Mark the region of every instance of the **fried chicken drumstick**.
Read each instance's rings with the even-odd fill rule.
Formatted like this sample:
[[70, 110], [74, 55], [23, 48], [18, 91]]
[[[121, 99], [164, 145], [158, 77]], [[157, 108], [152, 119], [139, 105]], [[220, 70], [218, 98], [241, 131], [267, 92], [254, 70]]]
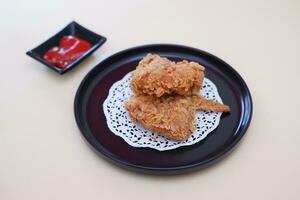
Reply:
[[210, 111], [219, 112], [228, 112], [231, 110], [228, 106], [215, 102], [211, 100], [208, 100], [201, 96], [195, 95], [185, 97], [179, 95], [167, 97], [157, 98], [152, 96], [144, 95], [133, 95], [130, 99], [125, 102], [125, 106], [134, 122], [141, 124], [144, 127], [160, 134], [168, 138], [169, 139], [181, 141], [187, 139], [195, 127], [195, 114], [196, 110]]
[[166, 58], [153, 54], [149, 54], [139, 62], [139, 64], [132, 74], [133, 78], [131, 82], [131, 86], [134, 93], [139, 94], [154, 95], [152, 96], [160, 97], [166, 94], [178, 94], [184, 96], [188, 96], [194, 94], [198, 94], [201, 88], [204, 77], [204, 67], [196, 62], [189, 62], [185, 60], [175, 63]]

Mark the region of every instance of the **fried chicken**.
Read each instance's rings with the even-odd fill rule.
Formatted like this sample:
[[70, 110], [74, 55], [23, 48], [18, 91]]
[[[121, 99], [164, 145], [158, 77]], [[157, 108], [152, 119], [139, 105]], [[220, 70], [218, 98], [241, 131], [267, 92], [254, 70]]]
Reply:
[[131, 87], [134, 93], [132, 97], [125, 102], [125, 107], [133, 121], [152, 131], [160, 134], [172, 140], [181, 141], [187, 139], [191, 133], [195, 128], [195, 118], [196, 110], [219, 112], [229, 112], [230, 108], [226, 105], [215, 102], [212, 100], [208, 100], [203, 97], [198, 95], [200, 91], [204, 77], [204, 67], [197, 63], [184, 60], [176, 63], [158, 55], [153, 54], [149, 54], [140, 61], [136, 69], [132, 73]]
[[173, 96], [157, 98], [153, 96], [143, 95], [133, 95], [130, 99], [125, 102], [125, 106], [134, 122], [141, 124], [144, 127], [160, 134], [170, 139], [180, 141], [187, 139], [195, 127], [195, 114], [196, 110], [210, 111], [219, 112], [228, 112], [231, 110], [228, 106], [215, 102], [211, 100], [208, 100], [201, 96], [195, 95], [185, 97], [177, 95]]
[[188, 96], [194, 94], [198, 94], [202, 85], [204, 77], [204, 72], [205, 68], [201, 65], [195, 62], [189, 62], [185, 60], [175, 63], [166, 58], [153, 54], [149, 54], [142, 59], [136, 69], [132, 73], [133, 78], [131, 82], [131, 86], [134, 93], [139, 94], [154, 95], [152, 96], [160, 97], [166, 94], [178, 94], [184, 96]]

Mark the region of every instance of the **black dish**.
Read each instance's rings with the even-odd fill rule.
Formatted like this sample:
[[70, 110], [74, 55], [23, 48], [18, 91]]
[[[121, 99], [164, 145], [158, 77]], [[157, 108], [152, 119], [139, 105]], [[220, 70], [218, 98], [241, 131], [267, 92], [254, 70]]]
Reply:
[[[106, 38], [91, 31], [85, 28], [74, 21], [69, 24], [63, 29], [52, 37], [40, 45], [33, 49], [27, 52], [26, 54], [33, 58], [42, 63], [51, 69], [61, 74], [63, 74], [68, 71], [75, 67], [78, 64], [90, 55], [102, 45], [106, 40]], [[71, 35], [76, 36], [89, 42], [92, 46], [87, 52], [75, 61], [64, 68], [63, 69], [59, 68], [52, 64], [47, 61], [48, 60], [43, 59], [43, 55], [50, 49], [58, 44], [60, 39], [66, 35]]]
[[[137, 171], [154, 174], [176, 174], [194, 170], [208, 165], [224, 157], [238, 143], [245, 133], [250, 123], [252, 114], [252, 102], [250, 93], [245, 83], [238, 73], [229, 65], [220, 59], [204, 51], [189, 47], [177, 45], [163, 44], [155, 44], [136, 47], [122, 51], [111, 56], [100, 63], [87, 74], [80, 85], [76, 94], [74, 105], [75, 117], [79, 128], [86, 139], [98, 153], [114, 163], [120, 166]], [[168, 57], [169, 59], [178, 61], [184, 59], [198, 62], [206, 67], [206, 76], [214, 82], [224, 103], [229, 105], [232, 110], [229, 114], [223, 114], [219, 126], [203, 140], [193, 145], [189, 146], [180, 147], [176, 149], [162, 152], [149, 148], [136, 148], [129, 145], [120, 137], [113, 134], [107, 126], [105, 117], [102, 109], [102, 105], [108, 94], [109, 89], [113, 83], [119, 80], [130, 71], [135, 69], [139, 60], [143, 58], [149, 52]]]

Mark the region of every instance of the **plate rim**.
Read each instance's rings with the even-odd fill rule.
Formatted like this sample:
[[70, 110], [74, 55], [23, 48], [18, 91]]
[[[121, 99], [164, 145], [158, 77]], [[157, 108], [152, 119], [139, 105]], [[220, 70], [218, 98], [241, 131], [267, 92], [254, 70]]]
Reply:
[[[154, 44], [147, 44], [131, 47], [117, 52], [109, 56], [94, 66], [84, 77], [80, 83], [75, 95], [74, 104], [74, 114], [77, 125], [81, 133], [85, 137], [86, 141], [98, 155], [115, 164], [122, 167], [139, 172], [151, 174], [167, 175], [176, 174], [180, 174], [178, 173], [193, 171], [200, 168], [206, 167], [222, 159], [230, 153], [243, 137], [247, 131], [251, 122], [252, 118], [253, 110], [253, 103], [251, 94], [249, 89], [246, 83], [239, 73], [230, 65], [223, 60], [216, 56], [210, 53], [200, 49], [193, 47], [183, 45], [179, 44], [161, 43]], [[240, 124], [237, 129], [239, 131], [239, 135], [228, 145], [221, 152], [202, 161], [194, 164], [188, 164], [180, 166], [170, 167], [149, 167], [141, 165], [131, 163], [118, 158], [114, 156], [105, 148], [100, 144], [97, 141], [93, 136], [87, 133], [80, 120], [78, 103], [80, 98], [80, 94], [88, 79], [94, 72], [97, 68], [97, 66], [125, 53], [136, 50], [141, 49], [148, 48], [158, 47], [162, 46], [176, 48], [181, 48], [201, 53], [206, 55], [220, 62], [230, 69], [234, 74], [238, 80], [243, 85], [241, 86], [246, 93], [241, 96], [247, 96], [249, 107], [247, 107], [248, 112], [247, 115], [242, 114], [241, 118], [247, 118], [245, 123], [242, 129], [240, 129]]]

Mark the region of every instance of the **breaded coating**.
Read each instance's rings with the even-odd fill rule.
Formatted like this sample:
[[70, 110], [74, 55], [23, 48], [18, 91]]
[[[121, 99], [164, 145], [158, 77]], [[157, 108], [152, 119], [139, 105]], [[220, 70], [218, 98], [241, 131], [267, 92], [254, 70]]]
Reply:
[[201, 96], [196, 95], [185, 97], [179, 95], [166, 97], [157, 98], [152, 96], [144, 95], [133, 95], [130, 99], [125, 102], [125, 107], [128, 111], [133, 121], [140, 124], [144, 127], [162, 135], [168, 138], [168, 139], [180, 141], [187, 139], [195, 127], [195, 114], [196, 110], [210, 111], [219, 112], [228, 112], [231, 110], [228, 106], [215, 102], [211, 100], [207, 100]]
[[154, 95], [152, 96], [160, 97], [166, 94], [178, 94], [184, 96], [188, 96], [194, 94], [198, 94], [202, 85], [204, 77], [204, 72], [205, 68], [201, 65], [195, 62], [189, 62], [185, 60], [176, 63], [171, 61], [166, 58], [153, 54], [149, 54], [142, 59], [136, 69], [132, 73], [133, 78], [131, 82], [131, 86], [134, 93], [139, 94]]
[[191, 98], [190, 100], [191, 104], [195, 107], [196, 110], [208, 111], [217, 112], [230, 112], [230, 107], [226, 105], [216, 102], [212, 100], [205, 99], [203, 96], [198, 95], [194, 95], [187, 98]]

